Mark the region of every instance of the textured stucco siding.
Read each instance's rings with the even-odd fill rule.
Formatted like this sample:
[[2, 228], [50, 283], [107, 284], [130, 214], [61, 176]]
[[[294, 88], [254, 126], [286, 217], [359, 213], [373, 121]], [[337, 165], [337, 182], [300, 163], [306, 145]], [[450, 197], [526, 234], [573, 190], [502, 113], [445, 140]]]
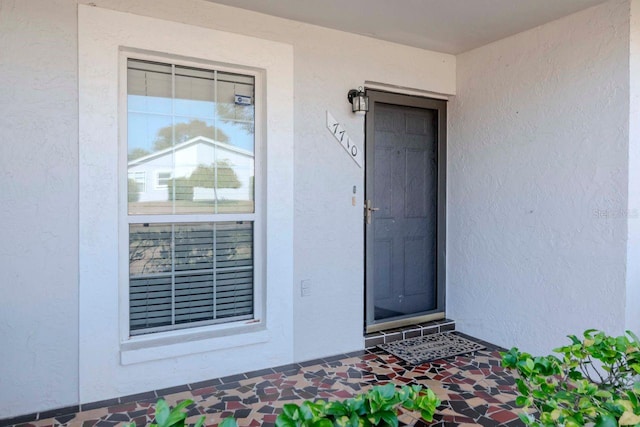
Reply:
[[460, 330], [504, 346], [516, 345], [533, 352], [547, 352], [565, 340], [565, 335], [593, 327], [620, 334], [625, 326], [625, 280], [627, 217], [629, 86], [629, 3], [615, 0], [457, 56], [457, 96], [450, 105], [448, 208], [448, 316], [455, 319]]
[[[640, 109], [636, 78], [628, 76], [640, 68], [636, 49], [638, 0], [631, 0], [631, 25], [628, 1], [615, 0], [455, 57], [195, 0], [0, 0], [0, 136], [0, 175], [4, 188], [0, 214], [5, 233], [0, 241], [0, 282], [5, 290], [0, 315], [0, 418], [75, 404], [83, 397], [113, 393], [90, 379], [83, 391], [79, 373], [92, 376], [98, 368], [91, 361], [91, 352], [103, 352], [103, 347], [79, 347], [79, 254], [78, 21], [78, 3], [170, 21], [287, 44], [293, 48], [293, 218], [292, 235], [270, 237], [292, 240], [293, 271], [285, 281], [267, 284], [290, 295], [293, 343], [287, 334], [287, 351], [254, 355], [248, 346], [233, 362], [234, 370], [251, 371], [256, 359], [299, 361], [362, 348], [364, 274], [362, 215], [364, 170], [357, 167], [325, 128], [326, 110], [341, 122], [352, 139], [364, 144], [363, 119], [350, 113], [346, 92], [369, 81], [456, 96], [449, 105], [447, 313], [462, 331], [505, 346], [516, 345], [533, 352], [547, 352], [570, 333], [594, 326], [615, 333], [638, 325], [638, 248], [640, 229], [634, 211], [640, 209], [639, 132], [633, 119]], [[175, 384], [186, 366], [196, 366], [189, 375], [210, 376], [229, 365], [212, 364], [203, 352], [145, 364], [150, 373], [144, 380], [118, 381], [121, 394]], [[154, 383], [154, 374], [167, 368], [172, 384]], [[311, 281], [311, 295], [301, 297], [300, 281]], [[220, 345], [216, 353], [222, 361], [234, 356]], [[114, 300], [97, 308], [113, 314]], [[87, 322], [84, 335], [98, 332]], [[117, 357], [117, 349], [108, 346], [109, 358]], [[85, 352], [85, 363], [80, 367], [79, 353]], [[81, 229], [87, 237], [98, 229]], [[86, 317], [94, 314], [89, 307], [84, 307]], [[104, 225], [96, 215], [96, 226]]]
[[630, 83], [629, 122], [629, 175], [627, 219], [628, 229], [627, 256], [626, 316], [625, 328], [640, 332], [640, 182], [640, 50], [640, 0], [632, 0], [630, 18], [630, 65], [629, 69]]
[[[354, 350], [363, 346], [363, 311], [364, 275], [362, 211], [364, 197], [364, 170], [357, 167], [327, 130], [325, 117], [327, 109], [344, 126], [348, 135], [363, 148], [364, 122], [362, 117], [352, 114], [346, 96], [349, 89], [365, 86], [365, 80], [445, 94], [455, 94], [455, 57], [374, 39], [197, 0], [182, 2], [178, 8], [173, 0], [92, 0], [93, 4], [101, 7], [227, 31], [292, 44], [294, 51], [294, 136], [295, 140], [294, 161], [295, 210], [294, 215], [294, 276], [293, 280], [294, 316], [294, 354], [297, 361]], [[311, 282], [311, 295], [302, 298], [300, 286], [303, 279]], [[356, 204], [352, 205], [352, 196], [356, 196]]]
[[62, 0], [0, 0], [0, 181], [2, 188], [0, 207], [1, 234], [0, 243], [0, 286], [2, 290], [0, 308], [0, 418], [46, 408], [62, 407], [78, 403], [78, 197], [77, 56], [76, 7], [73, 2]]
[[[269, 242], [293, 238], [294, 270], [291, 279], [267, 285], [290, 294], [294, 309], [290, 321], [294, 329], [288, 361], [309, 359], [362, 348], [363, 296], [364, 289], [362, 215], [364, 171], [356, 166], [326, 128], [326, 110], [342, 123], [353, 140], [363, 142], [364, 133], [363, 118], [352, 114], [346, 99], [347, 91], [371, 81], [445, 94], [455, 94], [455, 57], [227, 7], [201, 0], [45, 0], [0, 0], [0, 74], [5, 84], [0, 99], [4, 113], [2, 171], [8, 186], [7, 202], [0, 208], [8, 234], [0, 245], [4, 257], [3, 284], [10, 287], [5, 310], [0, 311], [0, 331], [8, 345], [3, 347], [0, 374], [0, 418], [70, 405], [99, 395], [82, 389], [82, 378], [103, 368], [78, 362], [78, 353], [88, 355], [101, 349], [89, 346], [78, 337], [78, 310], [87, 315], [102, 316], [115, 301], [110, 297], [101, 307], [79, 307], [79, 258], [96, 255], [92, 252], [79, 253], [78, 191], [88, 192], [96, 182], [85, 181], [80, 187], [78, 166], [84, 164], [78, 153], [78, 3], [191, 25], [195, 28], [206, 28], [289, 44], [294, 51], [294, 184], [293, 235], [267, 236]], [[170, 377], [196, 359], [198, 365], [206, 365], [198, 355], [168, 358]], [[144, 381], [122, 382], [121, 394], [154, 387], [152, 374]], [[255, 355], [246, 350], [244, 357], [234, 359], [234, 372], [254, 369]], [[105, 209], [105, 217], [95, 223], [97, 229], [79, 229], [86, 236], [104, 239], [104, 221], [114, 213]], [[301, 297], [300, 280], [312, 280], [311, 296]], [[213, 375], [219, 364], [212, 364], [200, 370], [201, 376]], [[107, 264], [114, 261], [111, 244], [103, 248]], [[98, 275], [107, 267], [100, 265], [89, 272]], [[356, 206], [352, 206], [353, 187], [356, 186]], [[112, 343], [111, 330], [103, 336]], [[88, 286], [82, 291], [101, 292]], [[277, 148], [278, 140], [268, 141]], [[277, 197], [270, 200], [277, 207]]]

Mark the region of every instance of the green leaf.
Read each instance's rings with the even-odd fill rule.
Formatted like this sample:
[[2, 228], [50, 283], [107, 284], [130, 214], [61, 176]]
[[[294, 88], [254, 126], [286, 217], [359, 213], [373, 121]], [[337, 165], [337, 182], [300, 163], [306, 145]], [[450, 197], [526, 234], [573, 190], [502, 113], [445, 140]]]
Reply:
[[186, 399], [177, 404], [172, 410], [172, 411], [177, 412], [181, 411], [189, 406], [194, 403], [193, 400], [189, 399]]
[[351, 419], [350, 417], [351, 426], [354, 427], [358, 427], [360, 424], [360, 419], [356, 414], [352, 414]]
[[606, 414], [599, 416], [596, 419], [594, 427], [617, 427], [618, 425], [617, 421], [615, 417], [609, 414]]
[[545, 398], [547, 395], [547, 393], [541, 390], [533, 390], [531, 394], [535, 399], [545, 399]]
[[338, 417], [347, 415], [348, 412], [347, 407], [356, 405], [348, 405], [353, 402], [349, 401], [345, 404], [338, 402], [332, 402], [328, 403], [325, 409], [326, 414]]
[[516, 378], [516, 383], [518, 391], [524, 396], [529, 396], [529, 389], [525, 384], [523, 380], [518, 378], [517, 380]]
[[297, 423], [295, 421], [283, 414], [280, 414], [276, 419], [275, 426], [278, 427], [297, 427]]
[[345, 416], [339, 416], [341, 417], [336, 417], [334, 423], [337, 427], [348, 427], [350, 426], [349, 421], [349, 417]]
[[581, 343], [581, 341], [574, 335], [568, 335], [568, 336], [574, 345], [580, 345]]
[[[218, 427], [237, 427], [237, 423], [235, 419], [232, 417], [227, 417], [220, 423]], [[201, 419], [203, 422], [205, 417], [204, 416]]]
[[189, 400], [185, 400], [172, 409], [166, 422], [166, 427], [177, 426], [184, 426], [184, 421], [187, 417], [187, 413], [182, 410], [193, 403], [193, 401]]
[[524, 407], [529, 406], [529, 401], [528, 397], [522, 396], [518, 396], [515, 401], [516, 405], [520, 407]]
[[385, 384], [387, 385], [377, 387], [378, 392], [379, 390], [380, 396], [384, 399], [391, 399], [395, 396], [396, 392], [395, 385], [392, 383]]
[[565, 420], [565, 427], [581, 427], [581, 424], [573, 417], [566, 417]]
[[284, 405], [283, 406], [283, 414], [289, 418], [293, 420], [297, 420], [299, 418], [298, 415], [299, 406], [295, 404], [286, 404]]
[[531, 359], [527, 359], [525, 363], [526, 363], [526, 365], [529, 370], [529, 371], [533, 371], [535, 367], [534, 361]]
[[313, 427], [333, 427], [333, 424], [329, 419], [323, 418], [316, 420], [310, 425]]
[[518, 416], [523, 423], [527, 425], [530, 425], [532, 422], [532, 418], [526, 413], [519, 413]]
[[595, 396], [600, 397], [606, 399], [611, 399], [613, 398], [612, 393], [606, 390], [598, 390], [595, 394]]
[[635, 335], [632, 331], [628, 330], [626, 330], [626, 334], [630, 336], [632, 338], [634, 345], [635, 343], [637, 347], [638, 346], [640, 345], [640, 340], [637, 335]]
[[398, 427], [398, 419], [396, 413], [393, 411], [386, 411], [381, 414], [381, 419], [389, 426], [394, 427]]
[[584, 377], [581, 372], [573, 370], [569, 372], [569, 378], [573, 380], [579, 380], [584, 379]]
[[156, 423], [160, 426], [166, 426], [170, 414], [170, 410], [168, 405], [164, 399], [159, 399], [156, 404], [155, 415], [155, 419]]
[[[204, 426], [205, 418], [206, 418], [205, 415], [202, 415], [194, 425], [193, 427], [200, 427]], [[237, 422], [236, 424], [235, 419], [233, 419], [234, 423], [234, 425], [229, 427], [237, 427]]]
[[382, 413], [378, 412], [370, 414], [369, 415], [367, 418], [372, 425], [378, 425], [380, 422], [382, 415]]
[[622, 426], [630, 425], [634, 425], [640, 424], [640, 415], [636, 415], [631, 411], [625, 411], [622, 415], [619, 420], [619, 424]]
[[301, 419], [306, 421], [310, 420], [314, 418], [314, 415], [311, 409], [309, 403], [311, 402], [305, 402], [299, 407], [298, 412], [301, 417]]
[[564, 391], [560, 391], [555, 394], [554, 398], [560, 400], [569, 401], [573, 401], [573, 396], [571, 393]]
[[433, 421], [433, 419], [435, 412], [435, 407], [432, 409], [423, 409], [420, 411], [421, 417], [424, 421], [431, 422]]

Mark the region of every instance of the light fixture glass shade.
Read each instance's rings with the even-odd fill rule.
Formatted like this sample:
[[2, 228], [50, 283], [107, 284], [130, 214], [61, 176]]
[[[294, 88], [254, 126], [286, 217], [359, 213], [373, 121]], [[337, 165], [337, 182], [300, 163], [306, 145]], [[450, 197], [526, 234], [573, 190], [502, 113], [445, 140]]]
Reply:
[[352, 105], [352, 112], [359, 115], [364, 115], [368, 111], [369, 107], [369, 99], [361, 89], [359, 90], [351, 89], [348, 94], [348, 98]]

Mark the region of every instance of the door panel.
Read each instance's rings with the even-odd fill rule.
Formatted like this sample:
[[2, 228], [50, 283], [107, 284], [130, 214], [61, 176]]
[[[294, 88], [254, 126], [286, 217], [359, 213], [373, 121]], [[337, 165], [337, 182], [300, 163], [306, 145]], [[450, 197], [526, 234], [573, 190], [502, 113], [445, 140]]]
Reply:
[[377, 210], [371, 212], [371, 223], [365, 226], [366, 244], [366, 273], [367, 327], [387, 321], [413, 317], [444, 310], [444, 271], [438, 271], [438, 265], [444, 266], [444, 185], [443, 144], [446, 102], [373, 91], [369, 91], [371, 108], [367, 116], [366, 154], [366, 197]]

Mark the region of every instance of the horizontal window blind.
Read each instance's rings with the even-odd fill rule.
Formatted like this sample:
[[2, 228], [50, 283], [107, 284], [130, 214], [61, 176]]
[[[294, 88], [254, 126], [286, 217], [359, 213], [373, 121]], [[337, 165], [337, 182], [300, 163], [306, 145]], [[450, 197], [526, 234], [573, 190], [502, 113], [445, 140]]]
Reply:
[[254, 251], [253, 221], [234, 222], [130, 224], [129, 237], [130, 329], [132, 335], [197, 325], [249, 319], [253, 317], [254, 281], [253, 261]]

